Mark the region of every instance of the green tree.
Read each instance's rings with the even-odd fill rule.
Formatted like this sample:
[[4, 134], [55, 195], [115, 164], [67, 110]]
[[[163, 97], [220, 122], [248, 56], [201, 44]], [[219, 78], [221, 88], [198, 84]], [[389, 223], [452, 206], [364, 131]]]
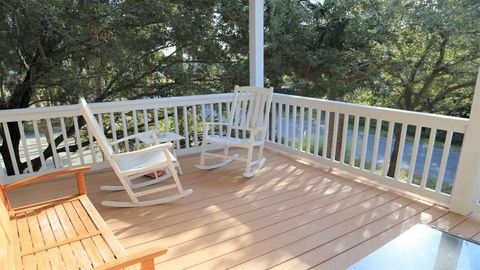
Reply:
[[[378, 72], [378, 57], [374, 53], [374, 47], [383, 39], [385, 28], [378, 24], [377, 12], [378, 6], [371, 3], [360, 1], [326, 1], [322, 2], [279, 0], [270, 2], [269, 10], [266, 55], [267, 55], [266, 70], [270, 84], [274, 86], [277, 92], [284, 92], [306, 96], [312, 96], [342, 101], [348, 93], [360, 87], [369, 85]], [[334, 122], [332, 113], [329, 127], [330, 132], [327, 155], [331, 155]], [[342, 142], [342, 134], [344, 115], [339, 117], [339, 129], [336, 146], [338, 150]], [[335, 159], [340, 159], [340, 151], [337, 150]]]
[[[457, 1], [444, 0], [440, 1], [402, 1], [394, 0], [386, 3], [380, 13], [381, 23], [387, 27], [391, 35], [378, 45], [378, 54], [384, 55], [382, 58], [380, 78], [380, 91], [384, 97], [378, 102], [388, 106], [412, 111], [435, 112], [450, 114], [458, 114], [466, 116], [470, 106], [465, 104], [461, 107], [464, 111], [459, 113], [454, 111], [455, 106], [451, 107], [447, 105], [458, 103], [466, 99], [471, 101], [471, 97], [480, 60], [480, 4], [476, 1], [463, 0]], [[400, 128], [395, 128], [395, 143], [392, 152], [388, 175], [394, 176], [400, 140]]]
[[[189, 1], [185, 0], [153, 1], [99, 1], [27, 0], [13, 1], [1, 1], [0, 12], [2, 19], [0, 23], [0, 81], [3, 87], [0, 103], [0, 109], [26, 108], [35, 105], [55, 105], [76, 103], [80, 95], [96, 102], [111, 100], [158, 96], [185, 95], [197, 92], [220, 92], [231, 88], [233, 84], [246, 81], [245, 57], [248, 41], [243, 30], [248, 23], [246, 0], [235, 3], [228, 1]], [[20, 161], [18, 149], [21, 140], [17, 123], [9, 122], [8, 126], [20, 171], [26, 170], [26, 164]], [[14, 173], [5, 139], [0, 149], [8, 174]], [[52, 157], [52, 147], [56, 147], [64, 140], [60, 135], [43, 152], [46, 158]], [[38, 157], [31, 161], [35, 171], [42, 166]], [[68, 137], [73, 134], [75, 128], [71, 127], [67, 130]], [[5, 138], [5, 131], [0, 129], [0, 135]], [[77, 146], [72, 146], [70, 150], [75, 151]], [[79, 125], [85, 124], [81, 118]]]

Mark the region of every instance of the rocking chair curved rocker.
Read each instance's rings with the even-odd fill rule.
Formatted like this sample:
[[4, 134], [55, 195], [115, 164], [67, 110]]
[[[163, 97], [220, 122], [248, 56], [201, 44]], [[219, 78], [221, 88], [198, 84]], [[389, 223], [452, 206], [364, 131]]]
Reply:
[[[228, 114], [228, 123], [219, 123], [209, 122], [203, 124], [203, 132], [204, 136], [202, 142], [200, 164], [195, 166], [200, 169], [213, 169], [225, 166], [235, 160], [245, 162], [246, 168], [243, 175], [246, 177], [253, 177], [262, 167], [266, 160], [263, 156], [264, 147], [269, 118], [269, 114], [273, 95], [273, 88], [266, 88], [252, 87], [248, 86], [244, 87], [235, 86], [233, 98]], [[237, 154], [232, 155], [228, 155], [230, 147], [247, 148], [247, 157], [241, 157]], [[207, 152], [207, 144], [223, 146], [224, 150], [223, 154]], [[204, 164], [207, 156], [223, 158], [223, 162], [209, 165]], [[258, 147], [258, 155], [256, 160], [253, 160], [253, 152], [255, 147]], [[226, 133], [221, 133], [222, 128], [217, 128], [218, 132], [215, 131], [217, 126], [222, 126], [226, 127]]]
[[[118, 207], [135, 207], [148, 206], [166, 203], [188, 196], [192, 193], [191, 189], [184, 190], [180, 181], [175, 167], [179, 165], [174, 155], [169, 151], [170, 143], [155, 145], [139, 150], [118, 154], [114, 152], [112, 145], [132, 139], [141, 135], [145, 136], [145, 133], [141, 133], [126, 137], [111, 143], [110, 144], [84, 98], [81, 98], [79, 102], [79, 108], [88, 126], [91, 130], [104, 154], [105, 159], [111, 166], [122, 185], [120, 186], [102, 186], [101, 189], [110, 191], [125, 190], [131, 201], [102, 201], [101, 204], [105, 206]], [[141, 177], [146, 174], [158, 171], [165, 168], [167, 174], [152, 180], [134, 184], [131, 180]], [[176, 193], [158, 198], [149, 200], [139, 200], [140, 197], [160, 192], [166, 191], [172, 189], [177, 189]], [[133, 189], [148, 187], [166, 180], [172, 176], [174, 183], [151, 188], [137, 192]], [[146, 133], [151, 134], [155, 140], [157, 131], [153, 130]]]

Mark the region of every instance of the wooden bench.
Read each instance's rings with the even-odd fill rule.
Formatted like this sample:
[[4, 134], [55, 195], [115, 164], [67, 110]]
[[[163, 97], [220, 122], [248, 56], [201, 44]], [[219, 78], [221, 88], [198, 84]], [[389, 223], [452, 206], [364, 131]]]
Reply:
[[[166, 249], [162, 248], [151, 250], [134, 255], [128, 255], [87, 197], [83, 173], [91, 168], [87, 167], [80, 167], [29, 178], [6, 186], [0, 185], [0, 269], [93, 269], [121, 269], [127, 267], [141, 266], [141, 269], [154, 269], [154, 258], [166, 253]], [[15, 208], [11, 208], [6, 191], [11, 190], [37, 182], [69, 174], [75, 174], [78, 190], [78, 194]]]

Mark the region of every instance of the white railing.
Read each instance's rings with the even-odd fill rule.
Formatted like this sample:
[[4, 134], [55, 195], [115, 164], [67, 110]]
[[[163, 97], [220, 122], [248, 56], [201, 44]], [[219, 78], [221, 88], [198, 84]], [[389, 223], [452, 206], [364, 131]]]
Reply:
[[[480, 175], [480, 149], [478, 149], [480, 137], [480, 95], [475, 95], [470, 119], [414, 112], [279, 94], [274, 94], [271, 112], [268, 146], [330, 167], [341, 169], [403, 192], [419, 195], [450, 206], [454, 211], [465, 214], [475, 210], [480, 213], [480, 186], [478, 182]], [[105, 168], [101, 153], [91, 133], [84, 124], [75, 105], [0, 111], [0, 126], [3, 132], [2, 137], [6, 142], [1, 163], [0, 178], [3, 183], [11, 183], [32, 174], [74, 166], [89, 164], [96, 168]], [[108, 136], [113, 140], [135, 133], [157, 128], [163, 131], [174, 131], [187, 138], [179, 142], [178, 155], [198, 152], [203, 134], [201, 126], [203, 121], [222, 121], [228, 117], [228, 108], [232, 94], [218, 94], [99, 103], [90, 105]], [[129, 151], [143, 146], [137, 141], [132, 141], [116, 147], [115, 151]], [[6, 152], [10, 154], [10, 158], [4, 159]], [[53, 141], [56, 147], [50, 147]]]
[[[10, 183], [40, 171], [50, 171], [68, 167], [89, 164], [96, 168], [104, 166], [102, 154], [95, 141], [90, 130], [83, 123], [76, 105], [39, 108], [0, 111], [0, 124], [3, 128], [5, 138], [10, 156], [9, 160], [2, 160], [0, 174], [3, 183]], [[226, 116], [227, 107], [232, 98], [231, 94], [215, 94], [213, 95], [202, 95], [99, 103], [92, 103], [91, 107], [101, 125], [111, 139], [115, 140], [125, 136], [157, 128], [163, 131], [174, 131], [187, 138], [179, 142], [178, 155], [197, 152], [202, 133], [201, 126], [202, 121], [222, 121]], [[117, 151], [130, 151], [141, 146], [138, 140], [115, 147]], [[54, 141], [58, 142], [55, 147], [48, 147]], [[18, 158], [14, 158], [17, 152]]]
[[273, 99], [270, 130], [269, 146], [308, 158], [313, 158], [321, 164], [344, 170], [399, 190], [414, 193], [448, 205], [452, 188], [454, 184], [463, 137], [468, 125], [468, 119], [361, 105], [296, 96], [276, 94]]

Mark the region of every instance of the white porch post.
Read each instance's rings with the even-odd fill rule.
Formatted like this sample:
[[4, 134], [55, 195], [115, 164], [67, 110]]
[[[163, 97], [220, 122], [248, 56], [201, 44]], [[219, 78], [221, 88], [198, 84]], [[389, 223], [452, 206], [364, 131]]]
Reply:
[[249, 62], [250, 86], [264, 87], [264, 15], [264, 0], [249, 0]]
[[470, 117], [466, 133], [465, 133], [461, 152], [450, 203], [450, 210], [460, 214], [467, 215], [471, 213], [476, 200], [478, 201], [478, 192], [480, 177], [480, 72], [478, 72], [473, 101], [470, 113]]

